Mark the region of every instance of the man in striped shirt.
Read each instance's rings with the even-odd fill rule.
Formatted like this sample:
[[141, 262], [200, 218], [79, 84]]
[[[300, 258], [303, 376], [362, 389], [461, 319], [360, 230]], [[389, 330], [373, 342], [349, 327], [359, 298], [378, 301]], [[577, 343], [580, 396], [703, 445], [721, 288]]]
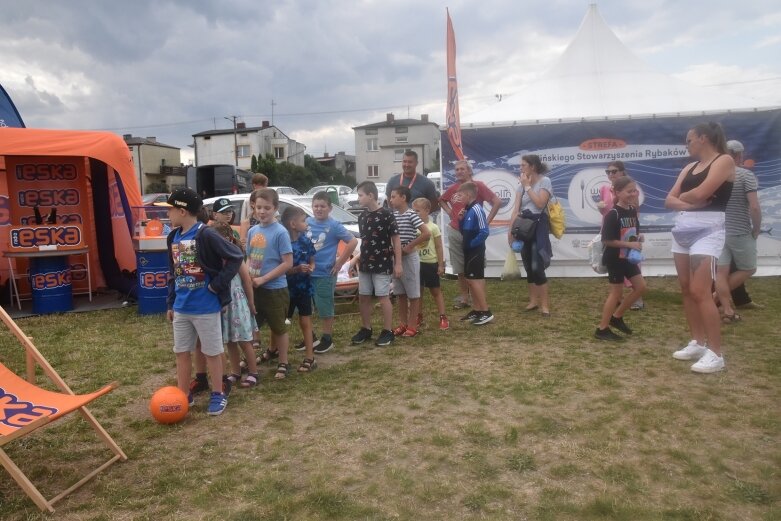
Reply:
[[417, 248], [418, 244], [426, 244], [430, 237], [430, 232], [417, 214], [409, 205], [411, 198], [411, 191], [406, 186], [399, 186], [391, 190], [390, 205], [393, 210], [398, 229], [402, 251], [402, 276], [394, 280], [394, 294], [399, 298], [399, 307], [400, 325], [393, 332], [395, 336], [412, 337], [418, 334], [416, 322], [420, 308], [420, 263]]
[[[726, 207], [725, 224], [726, 237], [725, 246], [718, 262], [716, 284], [718, 296], [722, 306], [723, 317], [724, 322], [732, 322], [740, 318], [735, 312], [730, 299], [730, 292], [739, 287], [756, 271], [757, 251], [756, 243], [761, 224], [761, 211], [757, 195], [758, 183], [755, 175], [747, 169], [736, 166], [736, 176], [731, 195]], [[742, 165], [744, 148], [743, 144], [735, 140], [727, 142], [727, 148], [736, 165]], [[730, 266], [733, 262], [737, 269], [731, 273]]]

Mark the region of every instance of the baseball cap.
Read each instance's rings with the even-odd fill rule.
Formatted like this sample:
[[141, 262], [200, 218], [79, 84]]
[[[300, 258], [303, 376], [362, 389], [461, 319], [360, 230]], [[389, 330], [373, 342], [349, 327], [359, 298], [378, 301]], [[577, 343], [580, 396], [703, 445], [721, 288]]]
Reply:
[[743, 144], [739, 141], [735, 140], [731, 140], [726, 143], [726, 146], [728, 151], [737, 153], [738, 152], [744, 152], [744, 148]]
[[220, 198], [215, 201], [213, 207], [213, 211], [219, 213], [227, 211], [233, 211], [233, 208], [229, 199], [227, 198]]
[[190, 213], [194, 215], [199, 211], [203, 204], [201, 197], [193, 190], [189, 188], [179, 188], [172, 192], [165, 203], [155, 203], [156, 206], [162, 206], [186, 209]]

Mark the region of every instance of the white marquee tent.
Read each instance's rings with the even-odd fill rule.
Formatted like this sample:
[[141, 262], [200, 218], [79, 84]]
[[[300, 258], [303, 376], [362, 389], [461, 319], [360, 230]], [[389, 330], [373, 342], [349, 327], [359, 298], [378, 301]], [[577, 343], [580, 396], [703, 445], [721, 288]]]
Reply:
[[608, 26], [598, 12], [596, 4], [591, 4], [576, 35], [554, 66], [537, 81], [502, 101], [461, 119], [463, 127], [491, 124], [508, 124], [533, 121], [545, 122], [568, 120], [638, 117], [749, 110], [765, 105], [758, 101], [733, 95], [717, 88], [696, 86], [653, 70], [625, 46]]

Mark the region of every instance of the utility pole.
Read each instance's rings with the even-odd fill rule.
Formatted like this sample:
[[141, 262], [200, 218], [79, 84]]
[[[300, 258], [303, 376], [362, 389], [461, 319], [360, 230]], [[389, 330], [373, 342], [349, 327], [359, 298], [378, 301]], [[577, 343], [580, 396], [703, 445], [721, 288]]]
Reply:
[[238, 167], [238, 156], [237, 133], [237, 123], [236, 125], [237, 116], [233, 116], [223, 118], [233, 122], [234, 145], [234, 152], [235, 166]]
[[274, 125], [274, 108], [276, 104], [273, 98], [272, 97], [271, 104], [271, 124]]

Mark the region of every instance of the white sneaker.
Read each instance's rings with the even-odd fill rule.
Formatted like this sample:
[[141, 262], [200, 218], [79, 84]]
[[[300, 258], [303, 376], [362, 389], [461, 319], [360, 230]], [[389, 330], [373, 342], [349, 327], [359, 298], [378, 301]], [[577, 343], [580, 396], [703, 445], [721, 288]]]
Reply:
[[705, 353], [696, 363], [691, 366], [692, 371], [700, 373], [714, 373], [723, 370], [725, 366], [725, 364], [723, 356], [716, 355], [712, 350], [706, 349]]
[[704, 355], [707, 350], [707, 347], [699, 345], [696, 340], [691, 340], [687, 346], [673, 353], [673, 358], [680, 360], [698, 360]]

